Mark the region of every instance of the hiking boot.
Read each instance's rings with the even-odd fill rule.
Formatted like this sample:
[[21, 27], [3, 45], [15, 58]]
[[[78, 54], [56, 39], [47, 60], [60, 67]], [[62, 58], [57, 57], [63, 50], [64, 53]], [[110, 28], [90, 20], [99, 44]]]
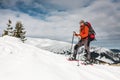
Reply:
[[76, 60], [77, 53], [76, 55], [74, 52], [73, 57], [73, 59]]

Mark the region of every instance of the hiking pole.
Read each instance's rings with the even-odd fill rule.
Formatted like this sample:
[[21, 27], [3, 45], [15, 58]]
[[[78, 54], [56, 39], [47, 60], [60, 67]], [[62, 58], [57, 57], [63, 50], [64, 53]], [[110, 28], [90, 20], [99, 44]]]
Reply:
[[77, 63], [78, 61], [77, 66], [80, 66], [79, 62], [80, 58], [80, 54], [78, 54], [78, 59]]
[[74, 38], [74, 32], [76, 31], [73, 31], [72, 39], [70, 52], [71, 54], [70, 53], [70, 58], [71, 58], [73, 46]]
[[[78, 57], [77, 66], [80, 66], [80, 53], [78, 54], [77, 52]], [[78, 41], [80, 41], [80, 38], [78, 38]], [[83, 53], [83, 50], [82, 51]]]

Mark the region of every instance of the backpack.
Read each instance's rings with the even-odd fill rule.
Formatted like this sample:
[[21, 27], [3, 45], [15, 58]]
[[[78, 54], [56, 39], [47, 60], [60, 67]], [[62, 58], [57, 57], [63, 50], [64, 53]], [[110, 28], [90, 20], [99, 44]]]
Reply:
[[89, 30], [89, 32], [88, 37], [90, 41], [91, 41], [95, 40], [95, 36], [96, 34], [93, 28], [90, 23], [91, 22], [85, 22], [85, 25], [88, 26]]

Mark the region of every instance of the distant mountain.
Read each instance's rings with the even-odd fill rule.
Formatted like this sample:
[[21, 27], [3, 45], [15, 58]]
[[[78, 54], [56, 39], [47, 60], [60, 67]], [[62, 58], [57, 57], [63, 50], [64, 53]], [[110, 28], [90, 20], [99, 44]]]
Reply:
[[33, 45], [39, 48], [50, 51], [51, 52], [53, 52], [59, 54], [64, 54], [68, 53], [69, 49], [70, 51], [71, 44], [66, 42], [59, 41], [47, 39], [33, 38], [28, 38], [28, 41], [27, 39], [26, 44]]
[[120, 53], [120, 49], [109, 49], [115, 53]]
[[[120, 54], [112, 51], [112, 50], [104, 48], [99, 48], [101, 47], [97, 48], [99, 47], [94, 47], [92, 52], [91, 50], [92, 57], [99, 60], [104, 61], [108, 63], [120, 63]], [[98, 53], [98, 56], [93, 56], [96, 55], [97, 55]], [[91, 49], [92, 49], [92, 48], [91, 47]], [[109, 60], [109, 61], [108, 62], [108, 60]]]

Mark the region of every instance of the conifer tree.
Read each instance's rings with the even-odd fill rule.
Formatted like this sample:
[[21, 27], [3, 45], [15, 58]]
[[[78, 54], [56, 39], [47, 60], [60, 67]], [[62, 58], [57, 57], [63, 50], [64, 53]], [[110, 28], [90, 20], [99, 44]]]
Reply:
[[6, 35], [11, 36], [13, 36], [13, 27], [11, 26], [12, 22], [9, 18], [8, 22], [7, 26], [8, 26], [6, 30], [4, 30], [4, 34], [3, 32], [2, 36]]
[[14, 37], [20, 38], [22, 40], [23, 44], [26, 39], [25, 35], [26, 33], [25, 29], [23, 25], [19, 20], [16, 24], [14, 32]]

